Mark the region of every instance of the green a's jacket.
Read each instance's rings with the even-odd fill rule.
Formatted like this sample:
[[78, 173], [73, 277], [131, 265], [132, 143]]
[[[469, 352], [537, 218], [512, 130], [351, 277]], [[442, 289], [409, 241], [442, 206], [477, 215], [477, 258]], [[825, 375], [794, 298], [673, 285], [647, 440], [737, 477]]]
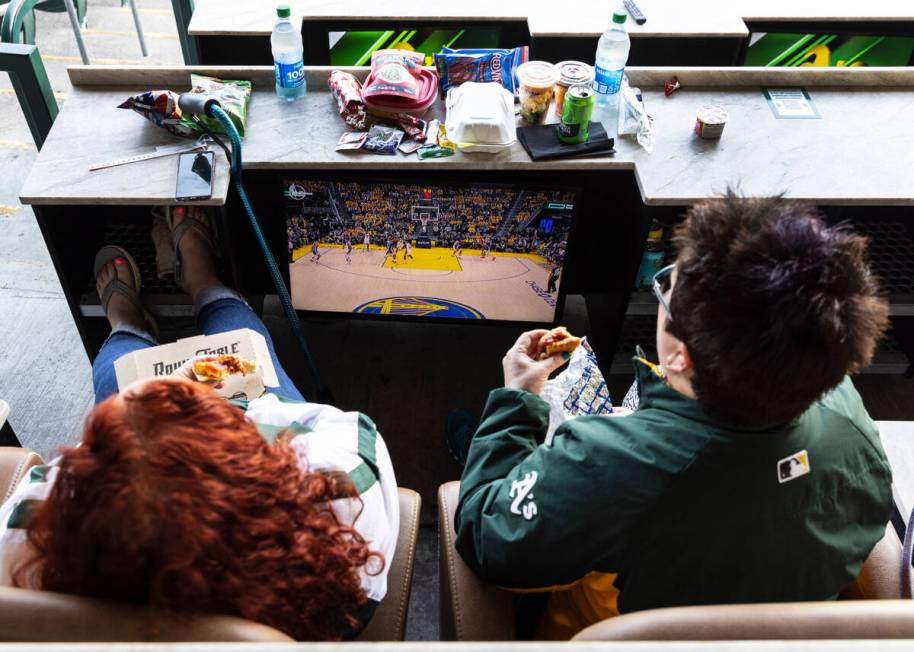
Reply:
[[645, 363], [635, 362], [641, 399], [638, 411], [627, 417], [578, 417], [559, 427], [551, 446], [541, 445], [548, 427], [548, 405], [537, 395], [503, 388], [491, 392], [462, 477], [456, 520], [457, 547], [464, 560], [486, 580], [510, 588], [539, 588], [572, 583], [592, 571], [618, 573], [619, 612], [678, 605], [832, 599], [857, 576], [868, 553], [883, 536], [892, 511], [891, 472], [875, 427], [849, 377], [790, 424], [764, 430], [738, 430], [720, 425], [695, 402], [670, 388]]

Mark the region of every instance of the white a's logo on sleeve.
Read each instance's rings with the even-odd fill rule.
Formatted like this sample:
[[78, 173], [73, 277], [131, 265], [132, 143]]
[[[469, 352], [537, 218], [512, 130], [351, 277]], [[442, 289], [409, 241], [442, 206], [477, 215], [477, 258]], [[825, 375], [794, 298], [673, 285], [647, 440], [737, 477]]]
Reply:
[[510, 508], [511, 513], [518, 515], [522, 515], [526, 520], [531, 520], [537, 513], [537, 508], [532, 491], [533, 485], [537, 482], [538, 475], [536, 471], [532, 471], [525, 474], [524, 479], [513, 481], [509, 492], [509, 497], [513, 499]]
[[777, 470], [779, 483], [784, 483], [795, 479], [810, 472], [810, 465], [808, 452], [805, 449], [790, 456], [778, 461], [777, 466]]

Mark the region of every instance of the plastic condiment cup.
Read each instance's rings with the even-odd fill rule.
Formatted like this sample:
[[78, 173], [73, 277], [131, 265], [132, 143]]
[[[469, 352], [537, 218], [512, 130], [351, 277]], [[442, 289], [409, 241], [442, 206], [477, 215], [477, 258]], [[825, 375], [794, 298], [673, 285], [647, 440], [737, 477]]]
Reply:
[[525, 122], [532, 124], [540, 124], [544, 121], [549, 105], [552, 100], [554, 87], [559, 78], [559, 72], [556, 66], [550, 63], [542, 61], [529, 61], [518, 67], [516, 73], [520, 86], [519, 90], [521, 115]]

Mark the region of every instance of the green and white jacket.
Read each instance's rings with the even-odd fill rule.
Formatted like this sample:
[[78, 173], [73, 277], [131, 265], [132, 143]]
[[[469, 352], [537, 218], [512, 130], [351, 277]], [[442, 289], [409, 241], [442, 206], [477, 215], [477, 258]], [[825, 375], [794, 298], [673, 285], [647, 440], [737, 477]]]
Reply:
[[[335, 499], [332, 506], [340, 522], [352, 525], [369, 544], [371, 550], [380, 552], [385, 560], [383, 572], [371, 575], [361, 572], [361, 583], [369, 599], [380, 601], [387, 593], [387, 574], [395, 554], [399, 525], [399, 505], [395, 475], [386, 446], [371, 419], [358, 412], [344, 412], [332, 406], [287, 400], [271, 393], [248, 403], [234, 402], [256, 425], [262, 436], [271, 443], [286, 429], [295, 435], [289, 443], [298, 457], [301, 468], [310, 472], [336, 470], [345, 471], [352, 479], [360, 498]], [[11, 585], [11, 574], [28, 553], [25, 522], [36, 501], [46, 500], [58, 473], [57, 459], [46, 465], [35, 467], [22, 480], [11, 497], [0, 508], [0, 585]]]

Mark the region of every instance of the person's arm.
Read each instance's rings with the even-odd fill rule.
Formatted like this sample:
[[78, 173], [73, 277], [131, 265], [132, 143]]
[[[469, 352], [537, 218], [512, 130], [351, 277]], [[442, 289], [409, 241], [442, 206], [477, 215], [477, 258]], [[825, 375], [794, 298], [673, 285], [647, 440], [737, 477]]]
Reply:
[[488, 581], [510, 588], [538, 588], [573, 583], [591, 570], [614, 571], [637, 520], [659, 491], [663, 478], [650, 471], [650, 464], [629, 454], [637, 445], [610, 420], [598, 417], [572, 419], [558, 428], [552, 446], [540, 446], [547, 430], [549, 405], [530, 390], [540, 391], [549, 371], [562, 362], [537, 367], [532, 355], [543, 332], [535, 332], [525, 341], [520, 340], [505, 358], [506, 388], [492, 391], [471, 447], [461, 481], [460, 498], [455, 519], [457, 549], [467, 564]]

